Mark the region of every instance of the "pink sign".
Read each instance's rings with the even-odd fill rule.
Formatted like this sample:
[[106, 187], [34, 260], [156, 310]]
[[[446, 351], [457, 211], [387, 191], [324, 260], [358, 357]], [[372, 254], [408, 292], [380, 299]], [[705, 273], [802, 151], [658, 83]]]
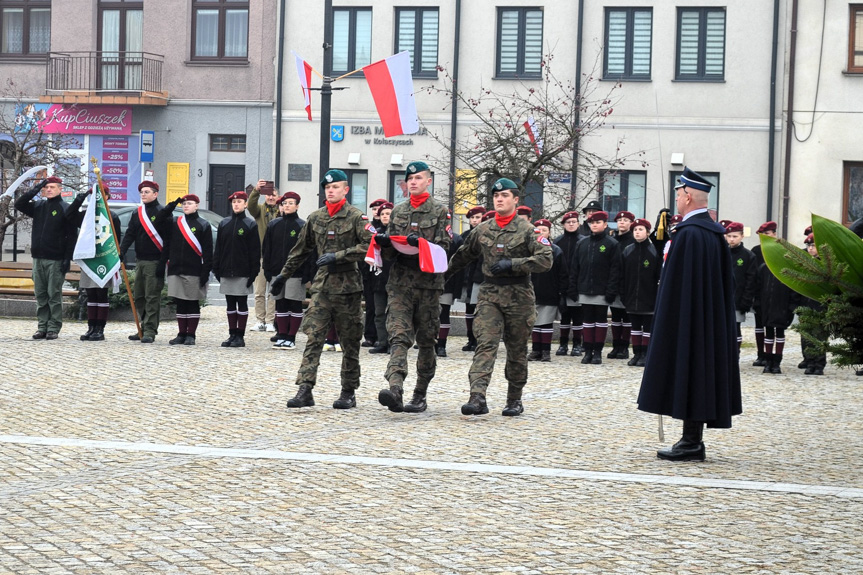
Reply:
[[98, 105], [94, 106], [79, 104], [67, 106], [55, 104], [46, 111], [45, 118], [37, 123], [45, 133], [68, 134], [131, 135], [132, 110], [130, 106], [110, 106]]
[[124, 151], [108, 150], [103, 150], [102, 160], [116, 162], [124, 162], [128, 161], [128, 152]]

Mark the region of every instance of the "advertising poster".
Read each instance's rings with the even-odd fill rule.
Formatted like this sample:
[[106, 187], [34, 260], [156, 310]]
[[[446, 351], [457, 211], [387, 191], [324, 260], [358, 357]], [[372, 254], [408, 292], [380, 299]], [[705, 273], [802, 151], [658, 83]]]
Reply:
[[110, 188], [110, 200], [140, 203], [140, 197], [137, 187], [141, 180], [140, 147], [138, 136], [89, 136], [89, 154], [96, 158], [102, 171], [102, 181]]

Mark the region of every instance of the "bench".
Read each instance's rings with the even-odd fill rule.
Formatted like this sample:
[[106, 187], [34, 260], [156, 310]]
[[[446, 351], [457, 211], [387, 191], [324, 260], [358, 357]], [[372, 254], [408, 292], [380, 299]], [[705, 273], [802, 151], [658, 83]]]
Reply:
[[[31, 262], [12, 262], [0, 261], [0, 294], [9, 295], [35, 296], [34, 289], [32, 282], [32, 275], [33, 267]], [[70, 270], [65, 276], [65, 281], [70, 282], [79, 282], [81, 275], [80, 268], [77, 264], [71, 263]], [[70, 289], [63, 289], [63, 296], [79, 297], [78, 290]], [[18, 280], [20, 281], [5, 282], [2, 280]]]

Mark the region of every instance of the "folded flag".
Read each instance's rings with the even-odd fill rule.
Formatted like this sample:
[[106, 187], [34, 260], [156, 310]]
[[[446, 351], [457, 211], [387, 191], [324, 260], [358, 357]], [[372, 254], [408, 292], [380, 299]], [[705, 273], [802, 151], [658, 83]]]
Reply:
[[[408, 255], [419, 254], [419, 262], [421, 271], [427, 273], [443, 273], [447, 271], [448, 267], [447, 253], [443, 248], [420, 237], [418, 247], [410, 246], [407, 242], [406, 236], [389, 236], [393, 248], [402, 253]], [[382, 265], [381, 251], [373, 235], [365, 259], [373, 271], [381, 269]]]
[[304, 98], [304, 105], [309, 121], [312, 121], [310, 91], [312, 67], [292, 50], [295, 57], [296, 67]]
[[413, 93], [413, 84], [409, 52], [405, 51], [364, 67], [363, 71], [369, 85], [384, 131], [385, 137], [416, 133], [419, 129], [419, 124], [417, 111]]

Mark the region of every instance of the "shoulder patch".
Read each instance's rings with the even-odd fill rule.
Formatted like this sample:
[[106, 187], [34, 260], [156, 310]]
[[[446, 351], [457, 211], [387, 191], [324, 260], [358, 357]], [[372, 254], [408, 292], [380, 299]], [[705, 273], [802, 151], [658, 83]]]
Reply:
[[373, 234], [377, 233], [375, 228], [371, 223], [367, 223], [363, 228]]
[[548, 246], [550, 246], [550, 243], [548, 239], [543, 236], [539, 236], [538, 241], [540, 243], [543, 245]]
[[360, 216], [362, 220], [368, 220], [368, 219], [367, 215], [363, 214]]

